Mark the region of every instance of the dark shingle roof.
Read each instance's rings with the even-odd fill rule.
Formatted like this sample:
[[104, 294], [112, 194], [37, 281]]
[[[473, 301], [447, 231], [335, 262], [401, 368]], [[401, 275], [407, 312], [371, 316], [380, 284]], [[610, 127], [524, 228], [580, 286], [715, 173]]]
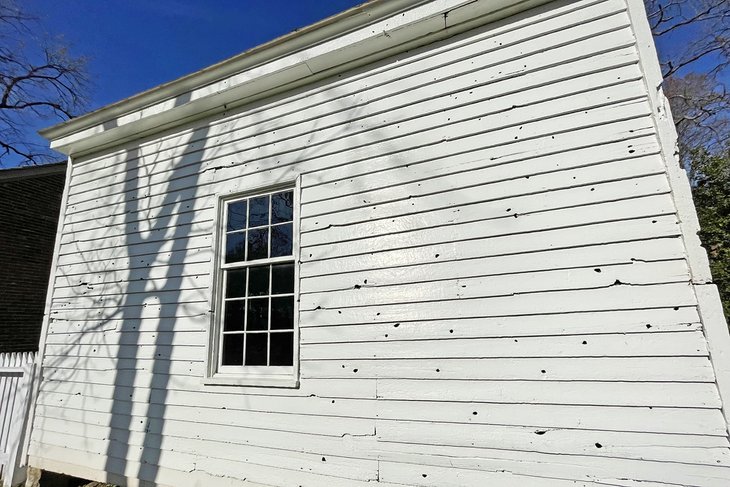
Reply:
[[0, 352], [37, 351], [42, 321], [57, 224], [65, 177], [66, 162], [41, 166], [7, 169], [0, 171], [0, 287]]

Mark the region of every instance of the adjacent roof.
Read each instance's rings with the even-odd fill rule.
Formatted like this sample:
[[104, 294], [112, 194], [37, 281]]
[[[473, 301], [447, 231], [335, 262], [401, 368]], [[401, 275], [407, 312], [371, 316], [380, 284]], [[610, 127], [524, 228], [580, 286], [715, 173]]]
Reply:
[[42, 323], [60, 207], [64, 185], [66, 161], [61, 163], [0, 170], [0, 216], [2, 220], [0, 227], [0, 280], [3, 284], [3, 290], [0, 294], [0, 352], [20, 352], [37, 350]]
[[88, 114], [41, 131], [42, 135], [51, 141], [51, 147], [66, 154], [77, 156], [86, 154], [130, 140], [140, 138], [202, 117], [211, 115], [357, 67], [418, 46], [433, 42], [542, 4], [550, 0], [373, 0], [359, 6], [257, 47], [207, 68], [131, 97]]

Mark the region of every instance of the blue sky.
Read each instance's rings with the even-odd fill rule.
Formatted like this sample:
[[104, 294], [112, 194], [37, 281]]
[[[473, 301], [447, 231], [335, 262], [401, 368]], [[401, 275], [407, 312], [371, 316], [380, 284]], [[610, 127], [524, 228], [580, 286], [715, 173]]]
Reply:
[[[62, 37], [73, 54], [87, 57], [89, 76], [92, 83], [89, 104], [89, 111], [117, 101], [210, 65], [284, 34], [360, 4], [362, 0], [200, 0], [16, 0], [21, 7], [39, 18], [46, 31], [39, 36]], [[677, 39], [670, 39], [660, 47], [668, 50]], [[38, 130], [54, 123], [47, 120], [38, 123]], [[14, 161], [5, 159], [5, 167], [14, 165]], [[40, 137], [36, 137], [35, 143], [46, 143]]]
[[[46, 32], [40, 32], [38, 37], [60, 37], [70, 48], [73, 55], [87, 57], [91, 89], [88, 111], [107, 105], [208, 66], [280, 36], [360, 4], [362, 0], [202, 0], [17, 0], [18, 5], [38, 18]], [[3, 165], [10, 168], [20, 161], [4, 157]], [[57, 122], [45, 120], [39, 122], [36, 129], [44, 128]], [[35, 143], [47, 144], [41, 137], [31, 133]]]
[[362, 0], [83, 0], [24, 0], [19, 4], [39, 17], [51, 36], [62, 36], [75, 54], [88, 57], [90, 76], [94, 85], [91, 100], [91, 109], [100, 107], [193, 72], [296, 29], [310, 24], [361, 3]]

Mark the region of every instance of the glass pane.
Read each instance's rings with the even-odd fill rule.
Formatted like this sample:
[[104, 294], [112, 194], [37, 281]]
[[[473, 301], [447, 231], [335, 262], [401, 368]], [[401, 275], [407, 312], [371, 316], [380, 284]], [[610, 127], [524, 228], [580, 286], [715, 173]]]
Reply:
[[279, 294], [294, 293], [294, 263], [288, 263], [286, 264], [272, 265], [272, 294]]
[[240, 270], [226, 271], [226, 289], [225, 296], [226, 298], [243, 297], [245, 296], [246, 286], [246, 272], [245, 268]]
[[291, 191], [277, 194], [272, 196], [272, 224], [293, 221], [293, 192]]
[[250, 299], [248, 301], [247, 331], [256, 330], [268, 330], [268, 298]]
[[269, 196], [264, 196], [262, 197], [254, 198], [250, 200], [249, 227], [255, 227], [269, 224]]
[[229, 233], [226, 237], [226, 254], [225, 259], [226, 263], [242, 261], [245, 259], [245, 232], [241, 233]]
[[292, 223], [272, 227], [272, 234], [271, 257], [287, 256], [292, 254]]
[[249, 281], [248, 296], [260, 296], [269, 294], [269, 265], [264, 266], [249, 267]]
[[245, 301], [226, 301], [225, 306], [224, 325], [223, 327], [224, 331], [239, 331], [244, 329], [244, 311]]
[[293, 329], [294, 299], [293, 295], [286, 297], [282, 297], [272, 298], [272, 310], [271, 329]]
[[227, 230], [229, 231], [246, 229], [247, 206], [247, 200], [230, 203], [228, 206], [228, 211]]
[[242, 334], [223, 335], [222, 360], [222, 365], [243, 365], [243, 341], [244, 335]]
[[270, 356], [270, 365], [287, 366], [293, 365], [293, 332], [291, 333], [271, 333], [270, 338], [271, 345]]
[[248, 261], [253, 260], [267, 258], [268, 248], [268, 228], [262, 228], [264, 229], [248, 230]]
[[246, 356], [245, 365], [267, 365], [267, 343], [268, 333], [246, 334]]

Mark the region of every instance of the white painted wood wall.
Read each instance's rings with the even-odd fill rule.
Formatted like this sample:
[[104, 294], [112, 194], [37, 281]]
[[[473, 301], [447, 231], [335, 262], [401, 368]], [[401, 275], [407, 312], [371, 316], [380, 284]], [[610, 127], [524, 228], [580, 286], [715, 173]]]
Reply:
[[0, 353], [0, 482], [3, 487], [14, 487], [25, 480], [25, 456], [24, 452], [30, 399], [32, 393], [33, 375], [36, 353], [32, 352]]
[[[562, 1], [459, 36], [175, 132], [74, 161], [55, 280], [50, 323], [30, 451], [32, 465], [86, 477], [136, 485], [394, 486], [730, 485], [730, 453], [726, 423], [693, 286], [675, 200], [660, 139], [635, 34], [624, 0]], [[291, 181], [301, 177], [301, 388], [285, 389], [202, 386], [211, 311], [214, 203], [223, 195]]]

